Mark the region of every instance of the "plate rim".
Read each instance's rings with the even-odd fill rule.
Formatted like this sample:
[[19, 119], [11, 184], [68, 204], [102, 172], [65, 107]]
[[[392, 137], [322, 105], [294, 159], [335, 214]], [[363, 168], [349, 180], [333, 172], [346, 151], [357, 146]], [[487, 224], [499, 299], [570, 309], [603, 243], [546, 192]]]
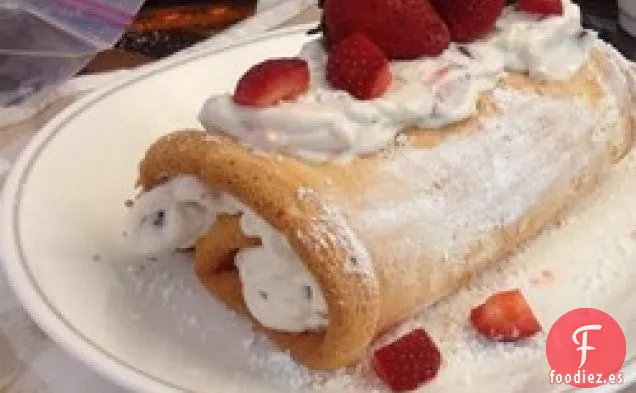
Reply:
[[[41, 128], [20, 153], [9, 173], [2, 190], [2, 204], [0, 208], [0, 262], [10, 287], [22, 306], [36, 324], [61, 348], [94, 371], [123, 388], [138, 391], [181, 393], [198, 393], [189, 389], [153, 375], [117, 357], [98, 345], [67, 321], [51, 304], [36, 283], [28, 268], [28, 264], [24, 256], [19, 237], [19, 207], [22, 195], [23, 180], [27, 177], [31, 169], [48, 144], [66, 125], [85, 110], [98, 103], [104, 98], [130, 85], [177, 67], [207, 57], [217, 55], [226, 50], [241, 48], [258, 42], [307, 32], [316, 23], [308, 23], [295, 26], [281, 28], [239, 39], [234, 43], [185, 55], [172, 59], [162, 60], [130, 75], [108, 86], [91, 93], [75, 102], [56, 115]], [[624, 381], [621, 385], [606, 385], [596, 388], [596, 393], [613, 393], [636, 387], [636, 355], [625, 361], [622, 370]], [[580, 389], [566, 389], [565, 392], [576, 392]]]
[[42, 127], [19, 154], [7, 177], [1, 193], [2, 197], [0, 232], [0, 261], [9, 285], [22, 306], [36, 324], [58, 345], [73, 357], [121, 387], [135, 391], [143, 391], [181, 393], [197, 393], [189, 389], [146, 372], [117, 357], [91, 340], [75, 327], [53, 306], [39, 287], [28, 268], [28, 263], [24, 255], [20, 238], [20, 207], [24, 181], [48, 144], [76, 117], [108, 96], [130, 85], [191, 62], [219, 54], [227, 50], [236, 49], [263, 41], [306, 32], [316, 24], [307, 23], [295, 26], [282, 28], [240, 39], [231, 44], [187, 54], [173, 59], [166, 59], [151, 65], [108, 86], [88, 94], [60, 112]]

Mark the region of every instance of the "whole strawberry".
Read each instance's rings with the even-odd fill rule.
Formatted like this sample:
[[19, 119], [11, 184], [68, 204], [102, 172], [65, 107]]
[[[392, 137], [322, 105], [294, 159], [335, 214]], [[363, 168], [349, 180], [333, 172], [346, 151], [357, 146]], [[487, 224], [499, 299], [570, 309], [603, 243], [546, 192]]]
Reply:
[[389, 63], [387, 58], [375, 44], [363, 35], [359, 33], [355, 33], [332, 48], [328, 56], [327, 67], [327, 78], [333, 87], [347, 91], [356, 98], [363, 100], [376, 98], [382, 95], [387, 89], [392, 79]]
[[444, 51], [450, 45], [450, 35], [447, 26], [427, 0], [326, 0], [323, 7], [324, 27], [327, 40], [330, 44], [336, 44], [347, 38], [354, 32], [362, 33], [377, 45], [389, 59], [411, 59], [427, 55], [434, 56]]
[[493, 29], [497, 20], [501, 14], [505, 6], [505, 0], [432, 0], [433, 4], [447, 24], [450, 30], [452, 39], [458, 42], [470, 42], [482, 37]]
[[376, 351], [371, 361], [374, 370], [377, 376], [390, 387], [393, 392], [404, 392], [416, 389], [421, 385], [435, 378], [441, 366], [441, 354], [436, 344], [424, 329], [416, 329], [392, 343]]

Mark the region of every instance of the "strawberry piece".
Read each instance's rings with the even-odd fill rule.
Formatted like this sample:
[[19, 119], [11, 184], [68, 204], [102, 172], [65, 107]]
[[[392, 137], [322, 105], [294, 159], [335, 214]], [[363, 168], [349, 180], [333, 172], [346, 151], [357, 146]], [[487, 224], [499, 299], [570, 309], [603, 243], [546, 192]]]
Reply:
[[490, 340], [495, 341], [512, 342], [531, 337], [541, 331], [541, 327], [528, 304], [519, 290], [510, 290], [512, 291], [501, 292], [494, 295], [487, 299], [485, 303], [471, 310], [470, 319], [474, 327], [483, 335]]
[[378, 377], [384, 382], [395, 392], [402, 392], [416, 389], [419, 386], [433, 379], [439, 371], [441, 363], [441, 353], [434, 342], [424, 329], [416, 329], [392, 343], [376, 351], [371, 361], [373, 367]]
[[470, 42], [480, 38], [491, 31], [494, 27], [505, 6], [505, 0], [432, 0], [433, 4], [441, 15], [445, 20], [450, 30], [452, 39], [458, 42]]
[[292, 100], [308, 90], [310, 78], [309, 66], [305, 60], [298, 58], [280, 58], [267, 60], [252, 67], [243, 75], [237, 84], [233, 98], [235, 103], [246, 106], [259, 107], [266, 107], [275, 105], [284, 100]]
[[334, 47], [328, 55], [327, 68], [327, 79], [333, 87], [347, 91], [355, 97], [362, 100], [377, 98], [386, 91], [392, 79], [390, 68], [388, 60], [381, 50], [371, 41], [361, 34], [355, 33]]
[[518, 9], [526, 12], [539, 14], [546, 15], [563, 15], [563, 7], [562, 0], [519, 0]]
[[338, 44], [355, 32], [364, 34], [379, 47], [389, 59], [411, 59], [427, 55], [437, 55], [444, 51], [450, 44], [450, 36], [447, 26], [427, 0], [327, 0], [324, 5], [323, 14], [324, 18], [325, 36], [330, 44]]

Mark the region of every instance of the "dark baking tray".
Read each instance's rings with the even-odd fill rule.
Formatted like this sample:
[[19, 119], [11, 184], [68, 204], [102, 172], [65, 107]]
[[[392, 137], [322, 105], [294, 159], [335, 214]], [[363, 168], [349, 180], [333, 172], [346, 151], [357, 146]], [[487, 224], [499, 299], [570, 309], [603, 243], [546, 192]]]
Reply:
[[252, 15], [256, 5], [256, 0], [148, 0], [131, 26], [115, 47], [120, 50], [137, 53], [152, 59], [162, 58], [205, 39], [226, 28]]

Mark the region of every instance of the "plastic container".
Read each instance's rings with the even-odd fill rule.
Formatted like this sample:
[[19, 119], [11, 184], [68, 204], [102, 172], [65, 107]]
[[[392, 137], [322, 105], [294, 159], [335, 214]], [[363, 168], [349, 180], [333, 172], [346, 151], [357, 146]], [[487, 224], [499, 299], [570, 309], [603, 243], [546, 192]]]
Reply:
[[23, 105], [30, 97], [39, 92], [43, 93], [73, 76], [87, 64], [95, 54], [114, 45], [139, 9], [144, 0], [0, 0], [0, 109]]

